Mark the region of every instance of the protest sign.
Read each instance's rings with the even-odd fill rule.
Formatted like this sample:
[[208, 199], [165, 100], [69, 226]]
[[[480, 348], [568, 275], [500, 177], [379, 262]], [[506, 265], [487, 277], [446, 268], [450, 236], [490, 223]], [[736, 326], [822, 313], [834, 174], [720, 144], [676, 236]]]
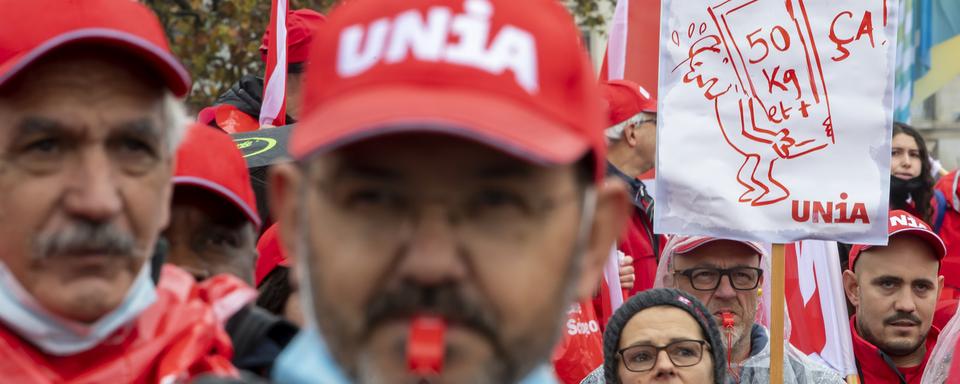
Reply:
[[661, 28], [659, 100], [655, 228], [658, 233], [694, 234], [781, 243], [810, 238], [885, 245], [888, 202], [892, 103], [898, 3], [892, 0], [835, 2], [819, 0], [719, 0], [703, 2], [664, 0]]

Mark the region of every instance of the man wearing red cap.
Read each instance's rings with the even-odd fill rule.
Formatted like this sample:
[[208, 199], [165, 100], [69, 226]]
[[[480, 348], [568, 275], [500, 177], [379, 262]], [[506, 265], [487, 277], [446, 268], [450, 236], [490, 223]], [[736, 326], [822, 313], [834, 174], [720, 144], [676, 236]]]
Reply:
[[555, 0], [352, 0], [338, 6], [315, 38], [299, 122], [293, 130], [289, 148], [296, 163], [276, 166], [271, 174], [270, 193], [284, 247], [297, 276], [309, 325], [278, 360], [274, 376], [280, 382], [323, 382], [407, 383], [426, 382], [555, 383], [549, 361], [569, 305], [592, 295], [611, 247], [627, 216], [628, 200], [621, 182], [602, 183], [605, 165], [602, 112], [593, 72], [578, 40], [578, 30], [566, 9]]
[[[255, 244], [260, 222], [245, 160], [230, 136], [219, 130], [200, 124], [194, 124], [188, 131], [177, 153], [170, 224], [163, 234], [170, 246], [167, 261], [191, 273], [197, 281], [205, 281], [216, 275], [229, 274], [251, 284], [257, 251]], [[294, 325], [251, 304], [236, 309], [224, 326], [234, 345], [233, 364], [239, 368], [264, 376], [268, 375], [276, 356], [298, 331]], [[253, 300], [252, 293], [246, 299]]]
[[[262, 78], [251, 75], [242, 77], [238, 82], [215, 101], [214, 106], [203, 109], [198, 116], [198, 121], [220, 128], [230, 133], [245, 132], [259, 129], [258, 117], [260, 113], [264, 88], [264, 82]], [[290, 124], [295, 123], [300, 107], [302, 76], [306, 68], [309, 47], [316, 29], [321, 25], [325, 18], [321, 13], [308, 9], [289, 11], [286, 17], [287, 45], [286, 114], [286, 122]], [[266, 63], [269, 35], [269, 29], [263, 35], [260, 51], [264, 63]]]
[[168, 222], [174, 154], [186, 123], [179, 100], [190, 91], [189, 76], [170, 52], [160, 22], [145, 6], [128, 0], [26, 1], [0, 0], [0, 164], [0, 323], [0, 378], [15, 383], [174, 382], [205, 372], [236, 374], [230, 363], [231, 347], [219, 316], [232, 305], [222, 298], [250, 292], [240, 281], [227, 277], [199, 285], [177, 267], [150, 268], [163, 249], [157, 245], [161, 230]]
[[885, 383], [920, 383], [923, 372], [940, 330], [932, 326], [933, 316], [944, 278], [939, 273], [941, 260], [947, 252], [941, 239], [920, 219], [904, 211], [896, 210], [889, 213], [889, 239], [887, 246], [854, 245], [850, 250], [849, 267], [843, 274], [844, 289], [848, 299], [857, 310], [850, 320], [854, 351], [861, 377], [866, 384]]
[[[768, 250], [756, 242], [701, 236], [678, 236], [672, 236], [665, 246], [657, 272], [657, 287], [677, 288], [695, 296], [708, 308], [721, 328], [728, 355], [727, 377], [734, 383], [745, 384], [770, 383], [770, 350], [769, 331], [756, 321], [763, 297], [764, 270], [769, 270]], [[784, 383], [798, 384], [843, 383], [842, 377], [835, 371], [812, 360], [787, 342], [784, 347]]]
[[626, 231], [621, 235], [617, 250], [628, 263], [632, 262], [634, 275], [628, 277], [626, 285], [628, 296], [652, 287], [660, 249], [665, 242], [665, 237], [654, 234], [653, 227], [653, 199], [639, 176], [651, 170], [654, 166], [656, 146], [656, 100], [650, 98], [649, 93], [637, 84], [627, 80], [614, 80], [601, 85], [601, 94], [608, 107], [608, 128], [604, 131], [608, 141], [607, 174], [618, 177], [628, 185], [634, 208]]

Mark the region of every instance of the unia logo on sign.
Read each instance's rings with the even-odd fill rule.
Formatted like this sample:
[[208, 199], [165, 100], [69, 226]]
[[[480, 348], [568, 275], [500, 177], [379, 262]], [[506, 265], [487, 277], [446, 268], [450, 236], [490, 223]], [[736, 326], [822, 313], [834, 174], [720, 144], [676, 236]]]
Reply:
[[847, 202], [848, 194], [844, 192], [840, 194], [841, 201], [834, 202], [810, 201], [805, 200], [801, 201], [797, 200], [792, 200], [792, 219], [797, 222], [830, 223], [854, 223], [869, 224], [870, 220], [864, 202]]
[[381, 62], [388, 64], [403, 62], [411, 55], [417, 60], [427, 62], [445, 62], [475, 68], [498, 76], [508, 70], [512, 72], [518, 85], [529, 93], [536, 93], [539, 88], [536, 41], [531, 33], [510, 25], [503, 26], [490, 41], [490, 19], [493, 13], [493, 6], [486, 0], [465, 0], [464, 5], [465, 13], [454, 15], [450, 8], [438, 6], [429, 8], [424, 16], [419, 10], [412, 10], [401, 13], [392, 19], [386, 18], [378, 19], [368, 26], [356, 25], [346, 28], [340, 35], [338, 51], [337, 72], [342, 77], [354, 77], [362, 74]]

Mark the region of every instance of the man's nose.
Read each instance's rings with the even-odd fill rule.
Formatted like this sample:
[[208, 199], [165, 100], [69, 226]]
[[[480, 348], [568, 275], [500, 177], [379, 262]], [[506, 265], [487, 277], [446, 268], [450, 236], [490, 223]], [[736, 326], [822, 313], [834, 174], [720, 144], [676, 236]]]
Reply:
[[730, 277], [725, 275], [720, 277], [719, 285], [715, 291], [714, 296], [720, 298], [732, 299], [736, 297], [736, 291], [733, 287]]
[[441, 204], [434, 204], [422, 207], [421, 211], [414, 223], [411, 234], [401, 256], [397, 271], [404, 279], [423, 285], [437, 285], [462, 280], [467, 274], [467, 267], [464, 252], [460, 245], [455, 225], [446, 208]]
[[104, 149], [90, 149], [82, 152], [78, 158], [71, 175], [67, 176], [64, 205], [69, 214], [90, 220], [100, 222], [106, 221], [118, 214], [123, 208], [119, 181], [116, 177], [115, 167]]
[[902, 290], [898, 295], [894, 303], [894, 309], [899, 312], [910, 313], [914, 313], [917, 309], [917, 299], [914, 295], [911, 289], [907, 288]]

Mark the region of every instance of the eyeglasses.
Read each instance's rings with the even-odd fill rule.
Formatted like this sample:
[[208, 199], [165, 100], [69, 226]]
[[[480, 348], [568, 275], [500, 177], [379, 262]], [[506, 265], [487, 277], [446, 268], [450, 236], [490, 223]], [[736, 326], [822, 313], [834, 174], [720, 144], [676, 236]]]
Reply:
[[697, 364], [702, 360], [704, 347], [707, 341], [701, 340], [679, 340], [670, 343], [664, 346], [644, 345], [637, 345], [621, 349], [618, 353], [627, 370], [634, 372], [642, 372], [650, 370], [655, 366], [659, 357], [660, 351], [666, 351], [669, 359], [675, 367], [689, 367]]
[[687, 277], [690, 281], [694, 289], [704, 291], [709, 291], [717, 289], [723, 276], [728, 276], [730, 282], [733, 288], [737, 290], [751, 290], [758, 287], [763, 270], [758, 268], [741, 266], [727, 269], [713, 268], [693, 268], [674, 272]]

